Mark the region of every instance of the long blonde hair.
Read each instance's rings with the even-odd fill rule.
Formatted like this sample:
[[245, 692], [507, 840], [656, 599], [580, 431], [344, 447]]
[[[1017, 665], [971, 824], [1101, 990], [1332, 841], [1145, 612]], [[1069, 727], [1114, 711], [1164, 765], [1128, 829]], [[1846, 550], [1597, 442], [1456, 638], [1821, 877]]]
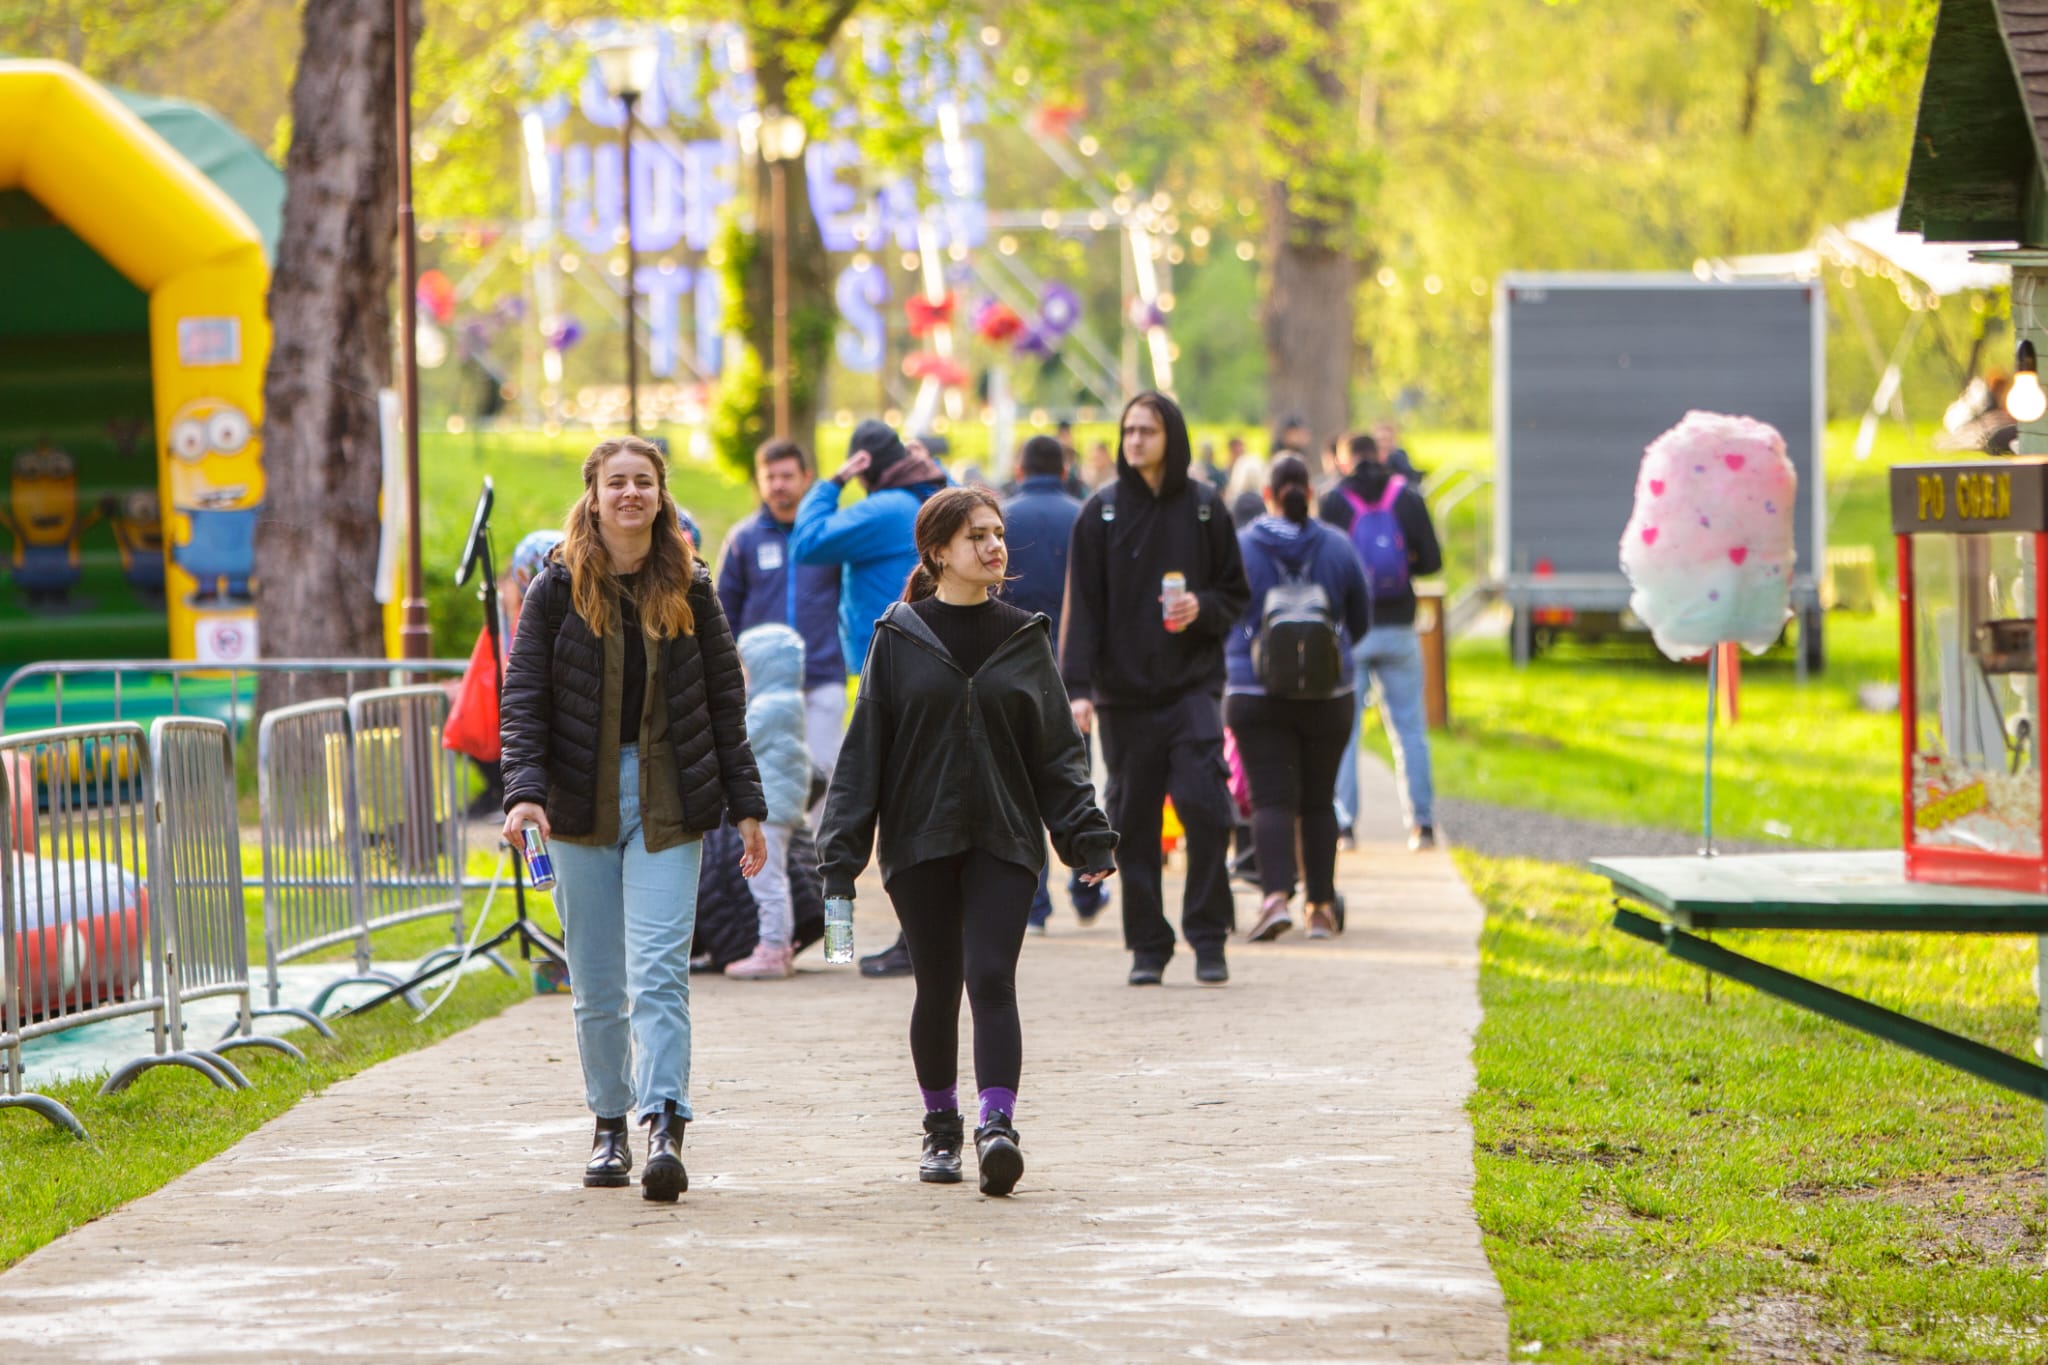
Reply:
[[600, 534], [597, 481], [607, 460], [617, 454], [634, 454], [647, 460], [655, 471], [659, 504], [653, 521], [650, 551], [638, 573], [636, 605], [644, 629], [662, 639], [688, 635], [694, 632], [694, 614], [687, 596], [695, 577], [696, 557], [679, 524], [676, 506], [668, 491], [666, 462], [658, 449], [643, 439], [630, 436], [602, 440], [587, 456], [581, 469], [585, 490], [569, 512], [559, 553], [571, 576], [572, 605], [594, 634], [601, 637], [609, 631], [620, 581]]

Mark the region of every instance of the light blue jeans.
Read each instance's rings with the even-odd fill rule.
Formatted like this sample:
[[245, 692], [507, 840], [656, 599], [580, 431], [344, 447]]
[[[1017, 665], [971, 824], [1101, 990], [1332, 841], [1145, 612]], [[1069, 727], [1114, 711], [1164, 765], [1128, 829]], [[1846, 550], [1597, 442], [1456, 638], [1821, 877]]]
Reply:
[[701, 840], [650, 854], [642, 836], [638, 754], [630, 747], [621, 752], [618, 795], [620, 836], [616, 845], [598, 847], [558, 843], [551, 845], [557, 876], [555, 901], [565, 934], [574, 1002], [574, 1017], [588, 1105], [596, 1116], [606, 1118], [661, 1111], [665, 1101], [674, 1101], [680, 1117], [692, 1118], [688, 1097], [690, 1060], [689, 963], [697, 904]]
[[1409, 829], [1433, 825], [1433, 788], [1424, 703], [1424, 668], [1418, 639], [1413, 625], [1375, 625], [1353, 652], [1360, 712], [1354, 722], [1347, 752], [1338, 774], [1335, 803], [1340, 828], [1352, 828], [1358, 807], [1358, 751], [1363, 709], [1377, 700], [1393, 754], [1405, 823]]

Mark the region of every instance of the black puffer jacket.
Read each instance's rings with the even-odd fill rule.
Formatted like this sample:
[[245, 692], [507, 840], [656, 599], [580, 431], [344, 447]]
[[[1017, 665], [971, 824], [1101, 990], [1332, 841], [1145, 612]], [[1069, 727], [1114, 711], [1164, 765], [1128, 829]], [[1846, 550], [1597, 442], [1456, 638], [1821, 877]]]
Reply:
[[[595, 794], [601, 735], [605, 646], [572, 606], [570, 572], [552, 559], [528, 590], [505, 677], [501, 713], [505, 810], [524, 800], [543, 803], [554, 831], [571, 837], [589, 834], [596, 825]], [[699, 562], [689, 594], [695, 633], [661, 642], [657, 670], [664, 687], [670, 743], [677, 761], [684, 828], [699, 833], [717, 828], [723, 819], [765, 819], [767, 812], [745, 728], [745, 693], [739, 657], [707, 567]]]

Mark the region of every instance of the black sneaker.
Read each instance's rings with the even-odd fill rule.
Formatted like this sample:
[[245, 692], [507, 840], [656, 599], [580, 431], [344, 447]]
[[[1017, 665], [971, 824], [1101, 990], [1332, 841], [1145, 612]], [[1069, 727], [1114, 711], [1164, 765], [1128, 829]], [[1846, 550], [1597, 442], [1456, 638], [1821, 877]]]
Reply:
[[860, 971], [863, 976], [875, 978], [907, 976], [912, 974], [912, 965], [907, 942], [900, 934], [898, 940], [889, 948], [860, 959]]
[[979, 1189], [982, 1194], [994, 1197], [1008, 1196], [1023, 1175], [1024, 1164], [1019, 1145], [1019, 1136], [1007, 1114], [996, 1112], [975, 1133], [979, 1172]]
[[964, 1142], [964, 1123], [958, 1110], [927, 1112], [923, 1120], [924, 1135], [918, 1179], [927, 1183], [959, 1183], [962, 1178], [962, 1150]]
[[1411, 851], [1424, 851], [1436, 848], [1436, 837], [1432, 825], [1420, 825], [1409, 834], [1408, 845]]
[[1228, 982], [1230, 977], [1223, 949], [1219, 947], [1211, 949], [1197, 949], [1195, 975], [1198, 982], [1205, 984], [1223, 984]]
[[1156, 986], [1161, 984], [1167, 959], [1163, 958], [1153, 958], [1140, 955], [1134, 957], [1127, 983], [1133, 986]]

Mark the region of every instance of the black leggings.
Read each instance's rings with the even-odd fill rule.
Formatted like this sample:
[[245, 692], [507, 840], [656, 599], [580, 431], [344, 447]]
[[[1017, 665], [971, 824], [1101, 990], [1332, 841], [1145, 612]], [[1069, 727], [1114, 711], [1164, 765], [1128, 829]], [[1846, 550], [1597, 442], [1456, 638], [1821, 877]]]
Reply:
[[919, 1087], [937, 1092], [957, 1085], [960, 998], [964, 984], [974, 1019], [974, 1060], [977, 1088], [1018, 1089], [1023, 1049], [1014, 976], [1037, 883], [1035, 872], [976, 849], [901, 869], [885, 884], [909, 947], [916, 987], [910, 1025], [910, 1045]]
[[1355, 699], [1348, 693], [1341, 698], [1316, 701], [1288, 701], [1253, 695], [1230, 695], [1226, 700], [1226, 719], [1234, 735], [1252, 792], [1254, 840], [1262, 892], [1269, 895], [1295, 890], [1297, 820], [1305, 895], [1310, 904], [1328, 904], [1335, 899], [1334, 868], [1338, 827], [1333, 803], [1335, 781], [1350, 733]]

